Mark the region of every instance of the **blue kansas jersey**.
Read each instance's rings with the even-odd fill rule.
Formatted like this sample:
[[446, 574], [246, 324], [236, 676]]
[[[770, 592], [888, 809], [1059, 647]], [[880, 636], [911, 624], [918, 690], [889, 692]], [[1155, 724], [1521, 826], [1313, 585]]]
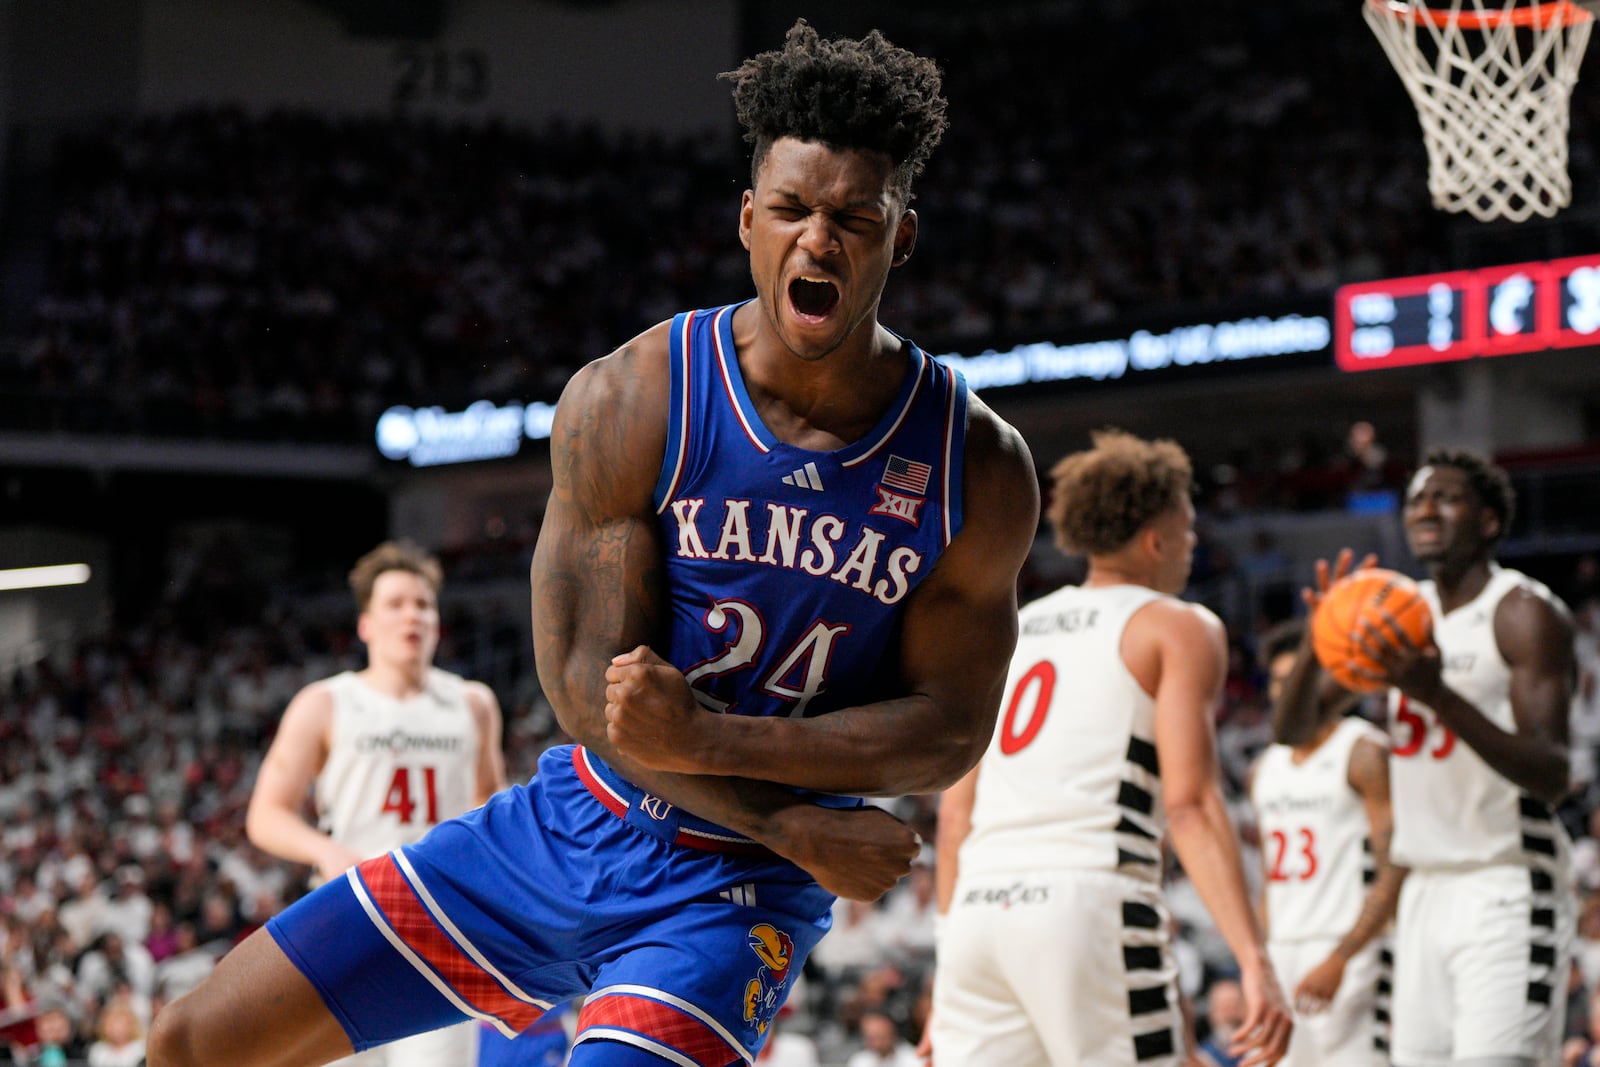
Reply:
[[671, 339], [672, 404], [665, 460], [655, 493], [671, 602], [670, 647], [659, 652], [684, 672], [705, 707], [733, 714], [811, 716], [885, 697], [884, 682], [895, 678], [899, 614], [908, 595], [929, 573], [959, 528], [966, 389], [960, 375], [908, 343], [905, 383], [877, 426], [861, 440], [833, 452], [816, 452], [782, 443], [763, 425], [744, 385], [732, 338], [733, 306], [677, 315]]

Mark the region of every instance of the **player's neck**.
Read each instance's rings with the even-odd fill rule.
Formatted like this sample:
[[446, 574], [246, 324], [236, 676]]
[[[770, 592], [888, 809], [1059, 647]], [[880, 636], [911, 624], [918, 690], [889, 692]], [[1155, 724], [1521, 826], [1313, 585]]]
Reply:
[[420, 693], [425, 689], [430, 666], [427, 662], [421, 661], [402, 663], [392, 663], [379, 659], [372, 659], [364, 670], [358, 672], [358, 676], [367, 687], [398, 700], [408, 699]]
[[819, 451], [831, 450], [851, 444], [870, 433], [897, 396], [911, 367], [904, 344], [869, 316], [838, 347], [819, 359], [801, 359], [771, 330], [757, 301], [745, 306], [752, 314], [744, 321], [735, 313], [734, 340], [741, 375], [750, 397], [768, 430], [786, 443]]
[[1156, 576], [1151, 568], [1141, 566], [1134, 562], [1114, 556], [1091, 557], [1083, 587], [1104, 587], [1124, 585], [1131, 585], [1157, 589]]
[[1324, 744], [1329, 740], [1337, 728], [1341, 720], [1341, 716], [1334, 716], [1321, 724], [1311, 738], [1304, 744], [1292, 746], [1293, 761], [1298, 764], [1309, 758]]
[[1447, 613], [1475, 599], [1488, 584], [1491, 574], [1490, 560], [1486, 557], [1479, 557], [1462, 563], [1443, 561], [1430, 567], [1429, 571], [1439, 597], [1441, 608]]

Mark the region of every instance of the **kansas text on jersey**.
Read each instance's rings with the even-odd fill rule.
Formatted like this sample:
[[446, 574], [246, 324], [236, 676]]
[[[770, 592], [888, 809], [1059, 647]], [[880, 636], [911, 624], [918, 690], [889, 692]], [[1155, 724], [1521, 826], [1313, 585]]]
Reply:
[[[966, 391], [961, 377], [907, 342], [903, 386], [877, 425], [859, 441], [826, 453], [784, 444], [764, 426], [743, 382], [732, 335], [733, 306], [677, 315], [671, 335], [671, 407], [665, 457], [655, 492], [670, 600], [670, 639], [662, 654], [685, 674], [701, 703], [712, 711], [755, 716], [810, 716], [887, 697], [894, 680], [899, 613], [907, 596], [929, 573], [959, 528]], [[616, 780], [591, 752], [589, 764], [615, 786]]]

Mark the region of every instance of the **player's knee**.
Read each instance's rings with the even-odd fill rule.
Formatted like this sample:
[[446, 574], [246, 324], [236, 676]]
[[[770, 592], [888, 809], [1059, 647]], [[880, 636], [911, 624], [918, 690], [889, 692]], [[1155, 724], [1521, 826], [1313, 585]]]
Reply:
[[193, 1013], [183, 997], [163, 1007], [155, 1016], [146, 1041], [146, 1067], [198, 1067], [199, 1061], [195, 1050]]

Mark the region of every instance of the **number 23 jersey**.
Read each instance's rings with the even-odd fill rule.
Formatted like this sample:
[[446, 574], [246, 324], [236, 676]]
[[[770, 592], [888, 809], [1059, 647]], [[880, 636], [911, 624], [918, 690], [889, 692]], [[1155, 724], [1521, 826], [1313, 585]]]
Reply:
[[1368, 885], [1376, 874], [1369, 843], [1370, 826], [1363, 798], [1349, 785], [1349, 763], [1356, 743], [1366, 739], [1387, 749], [1387, 736], [1360, 718], [1346, 717], [1329, 737], [1300, 763], [1295, 762], [1293, 748], [1277, 743], [1266, 748], [1255, 768], [1250, 798], [1256, 810], [1266, 868], [1265, 891], [1272, 941], [1282, 942], [1342, 937], [1353, 927], [1360, 913]]

